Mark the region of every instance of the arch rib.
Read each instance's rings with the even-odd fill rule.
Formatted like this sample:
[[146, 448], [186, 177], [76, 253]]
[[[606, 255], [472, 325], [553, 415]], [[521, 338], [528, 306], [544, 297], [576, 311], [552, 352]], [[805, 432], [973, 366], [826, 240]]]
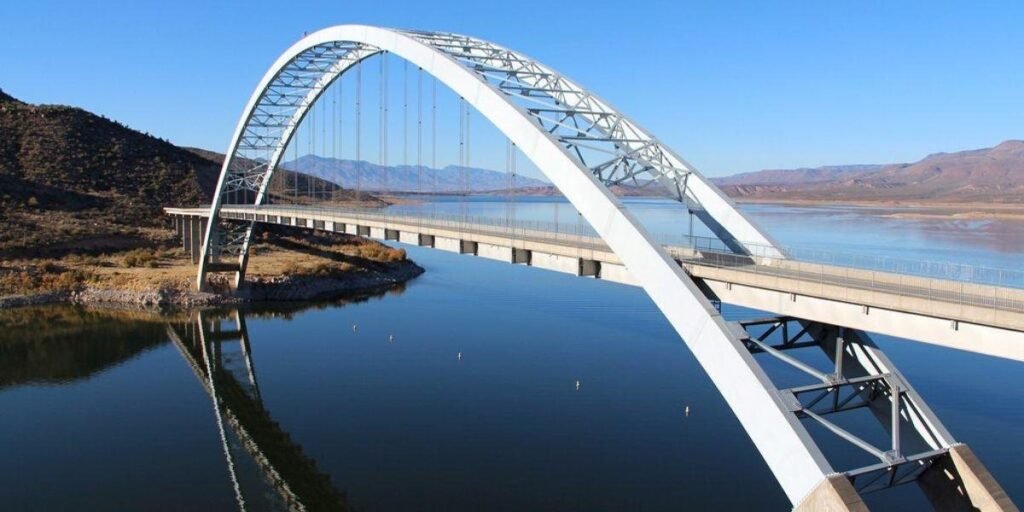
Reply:
[[[296, 125], [322, 90], [359, 60], [379, 51], [391, 52], [429, 73], [462, 97], [507, 136], [570, 201], [624, 263], [687, 344], [736, 415], [793, 503], [798, 503], [834, 471], [735, 332], [694, 283], [605, 185], [625, 177], [640, 185], [656, 181], [678, 192], [678, 198], [699, 211], [733, 246], [751, 253], [755, 247], [778, 254], [773, 244], [708, 181], [637, 126], [591, 94], [534, 61], [482, 41], [451, 34], [407, 32], [369, 26], [340, 25], [309, 34], [286, 51], [272, 66], [250, 99], [225, 158], [204, 241], [197, 282], [202, 287], [212, 259], [235, 250], [240, 261], [236, 280], [242, 281], [252, 224], [248, 224], [232, 249], [222, 246], [217, 225], [224, 195], [241, 190], [259, 205]], [[614, 176], [602, 175], [587, 165], [581, 143], [605, 143], [623, 155], [623, 164]], [[563, 110], [557, 122], [570, 133], [545, 124], [543, 109], [525, 106], [541, 97]], [[515, 73], [517, 87], [501, 86], [487, 78], [492, 72]], [[255, 160], [240, 173], [237, 166], [262, 150], [272, 155], [263, 161]], [[264, 103], [269, 105], [265, 118], [275, 120], [256, 130], [252, 122], [260, 117]], [[276, 88], [285, 78], [301, 94], [284, 93]], [[519, 77], [534, 77], [533, 82], [518, 82]], [[259, 135], [249, 144], [247, 134]]]

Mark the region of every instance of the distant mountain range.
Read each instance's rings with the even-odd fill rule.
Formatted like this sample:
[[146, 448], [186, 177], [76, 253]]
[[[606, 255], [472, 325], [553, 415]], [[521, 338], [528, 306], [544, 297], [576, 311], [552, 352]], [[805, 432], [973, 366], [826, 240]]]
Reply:
[[[357, 200], [361, 202], [363, 206], [384, 206], [386, 203], [370, 193], [357, 194], [353, 189], [345, 188], [335, 182], [304, 173], [291, 170], [282, 165], [275, 171], [268, 193], [268, 200], [272, 203], [276, 202], [307, 203], [327, 200], [349, 202]], [[224, 154], [195, 147], [186, 147], [187, 150], [217, 164], [219, 169], [223, 164]], [[233, 163], [233, 168], [239, 169], [252, 167], [258, 163], [250, 160], [236, 158]], [[253, 201], [252, 195], [245, 201]]]
[[950, 153], [935, 153], [913, 163], [881, 165], [855, 165], [783, 170], [767, 170], [736, 175], [712, 180], [727, 194], [740, 200], [821, 202], [834, 201], [860, 202], [951, 203], [984, 203], [1000, 205], [1024, 204], [1024, 141], [1008, 140], [994, 147]]
[[782, 169], [765, 170], [736, 174], [731, 176], [711, 179], [719, 186], [756, 184], [758, 185], [782, 185], [818, 183], [829, 182], [847, 176], [874, 171], [882, 168], [884, 165], [861, 164], [863, 165], [845, 165], [825, 166], [814, 168]]
[[[809, 168], [765, 170], [712, 179], [727, 195], [740, 200], [757, 201], [838, 202], [898, 202], [923, 204], [966, 203], [1024, 204], [1024, 141], [1008, 140], [994, 147], [950, 153], [935, 153], [915, 163], [838, 165]], [[492, 194], [510, 192], [510, 182], [506, 173], [478, 168], [466, 168], [464, 174], [457, 165], [439, 169], [411, 166], [383, 166], [368, 162], [336, 159], [307, 155], [283, 164], [282, 168], [293, 169], [349, 188], [359, 186], [365, 191], [381, 191], [427, 193], [471, 193]], [[559, 195], [558, 191], [547, 181], [519, 176], [514, 187], [517, 194], [538, 196]], [[612, 191], [619, 196], [663, 196], [668, 194], [655, 184], [642, 187], [614, 186]]]
[[[511, 184], [508, 173], [473, 167], [463, 168], [451, 165], [438, 169], [425, 166], [384, 166], [370, 162], [330, 158], [313, 155], [306, 155], [281, 164], [282, 168], [294, 170], [330, 181], [350, 189], [358, 188], [364, 191], [378, 191], [424, 193], [468, 193], [491, 192], [509, 189]], [[550, 186], [548, 182], [524, 176], [516, 176], [515, 188], [529, 188]]]

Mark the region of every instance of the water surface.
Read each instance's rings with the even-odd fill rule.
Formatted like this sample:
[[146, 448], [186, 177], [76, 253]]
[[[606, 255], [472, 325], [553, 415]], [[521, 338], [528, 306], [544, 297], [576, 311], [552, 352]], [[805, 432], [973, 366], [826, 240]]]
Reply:
[[[569, 510], [787, 509], [791, 506], [737, 421], [679, 338], [640, 289], [408, 246], [410, 256], [428, 271], [401, 291], [359, 301], [203, 313], [207, 323], [220, 326], [221, 335], [207, 327], [208, 353], [193, 341], [199, 333], [194, 311], [168, 317], [51, 307], [1, 312], [0, 420], [0, 504], [8, 510], [127, 509], [277, 510], [297, 499], [312, 506], [374, 510]], [[1024, 444], [1024, 402], [1015, 385], [1024, 381], [1022, 364], [878, 336], [877, 340], [957, 438], [969, 444], [1018, 503], [1024, 498], [1024, 467], [1015, 448]], [[995, 239], [1018, 235], [1019, 226], [935, 226], [931, 222], [873, 216], [868, 212], [757, 207], [750, 210], [781, 242], [793, 244], [839, 244], [862, 253], [959, 255], [973, 264], [1014, 264], [1019, 250], [1013, 241]], [[868, 497], [879, 508], [917, 509], [925, 503], [913, 485]], [[751, 317], [759, 313], [726, 306], [729, 318]], [[236, 338], [236, 318], [244, 319], [247, 347]], [[844, 447], [829, 447], [830, 457], [853, 459]], [[503, 210], [506, 205], [496, 201], [473, 208]], [[555, 208], [538, 200], [538, 218]], [[649, 220], [663, 214], [655, 203], [645, 215]]]

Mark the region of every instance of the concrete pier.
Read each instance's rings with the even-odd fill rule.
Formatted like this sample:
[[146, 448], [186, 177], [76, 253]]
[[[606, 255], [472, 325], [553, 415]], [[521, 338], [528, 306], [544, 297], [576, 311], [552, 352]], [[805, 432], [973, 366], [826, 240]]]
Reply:
[[944, 458], [926, 471], [918, 480], [918, 484], [932, 503], [936, 510], [948, 511], [1017, 512], [1019, 511], [1002, 488], [967, 445], [961, 444], [952, 447]]
[[802, 501], [794, 508], [794, 512], [868, 512], [868, 508], [847, 478], [843, 475], [836, 474], [829, 476]]

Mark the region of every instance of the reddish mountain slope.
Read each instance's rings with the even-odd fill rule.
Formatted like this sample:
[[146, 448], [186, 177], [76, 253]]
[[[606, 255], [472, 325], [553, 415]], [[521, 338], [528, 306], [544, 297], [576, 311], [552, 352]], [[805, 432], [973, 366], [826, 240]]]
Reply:
[[849, 166], [845, 168], [818, 168], [822, 171], [804, 169], [781, 171], [777, 170], [743, 174], [715, 180], [726, 193], [736, 198], [756, 200], [817, 200], [933, 202], [939, 203], [978, 202], [1007, 204], [1024, 202], [1024, 141], [1010, 140], [991, 148], [930, 155], [915, 163], [886, 165], [873, 168], [861, 166]]

